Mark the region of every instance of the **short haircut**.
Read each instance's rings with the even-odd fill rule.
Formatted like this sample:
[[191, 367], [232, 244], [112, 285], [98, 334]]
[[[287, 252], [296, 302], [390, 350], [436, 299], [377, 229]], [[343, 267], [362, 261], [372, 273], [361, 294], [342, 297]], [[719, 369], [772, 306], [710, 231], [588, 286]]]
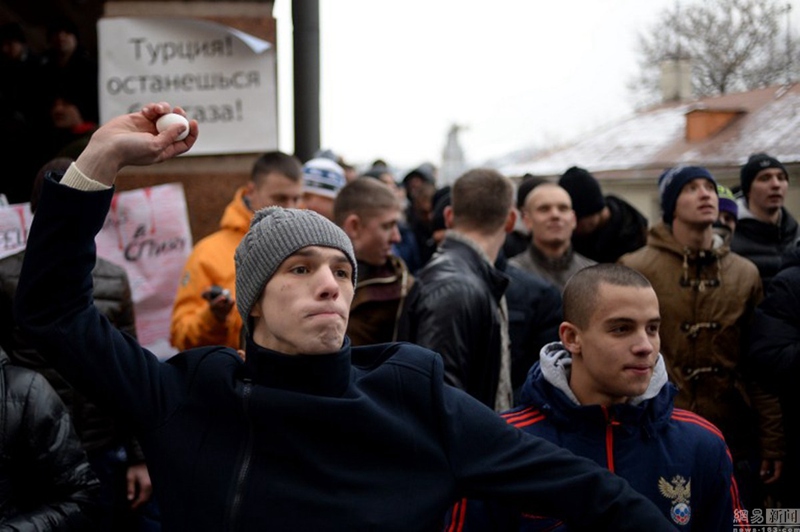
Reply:
[[570, 278], [563, 289], [563, 313], [564, 319], [582, 329], [587, 327], [597, 302], [597, 296], [600, 284], [605, 283], [613, 286], [647, 288], [652, 288], [651, 284], [645, 276], [635, 270], [623, 265], [611, 263], [601, 263], [581, 269]]
[[468, 171], [457, 179], [451, 188], [451, 195], [453, 218], [452, 227], [478, 231], [482, 233], [492, 233], [504, 225], [514, 202], [514, 189], [512, 181], [495, 170], [486, 168], [479, 168]]
[[563, 191], [563, 195], [565, 196], [571, 210], [572, 208], [572, 200], [567, 190], [555, 183], [549, 182], [545, 182], [537, 186], [529, 192], [521, 209], [522, 212], [527, 212], [530, 207], [532, 207], [533, 199], [548, 189]]
[[265, 177], [269, 174], [275, 172], [282, 174], [294, 182], [300, 182], [302, 179], [302, 163], [297, 157], [278, 151], [271, 151], [263, 154], [257, 159], [253, 165], [251, 173], [251, 180], [257, 184]]
[[382, 211], [393, 209], [401, 210], [401, 204], [389, 186], [379, 180], [368, 177], [360, 177], [345, 185], [338, 193], [334, 202], [333, 222], [341, 227], [348, 216], [353, 213], [362, 218], [369, 218]]

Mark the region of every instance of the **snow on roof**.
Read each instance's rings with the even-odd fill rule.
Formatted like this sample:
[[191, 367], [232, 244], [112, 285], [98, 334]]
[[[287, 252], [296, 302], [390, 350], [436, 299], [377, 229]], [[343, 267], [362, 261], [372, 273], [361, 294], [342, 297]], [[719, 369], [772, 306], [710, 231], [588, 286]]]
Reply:
[[785, 163], [800, 161], [800, 146], [797, 133], [800, 126], [800, 93], [790, 92], [781, 98], [774, 100], [763, 107], [742, 124], [740, 135], [721, 144], [718, 155], [719, 160], [734, 161], [742, 165], [750, 154], [758, 152], [767, 152], [778, 159]]
[[[645, 111], [591, 134], [568, 147], [539, 155], [526, 161], [507, 165], [500, 170], [507, 175], [559, 175], [575, 164], [594, 172], [639, 169], [661, 169], [678, 164], [692, 163], [713, 166], [731, 166], [743, 164], [751, 153], [765, 151], [785, 163], [800, 162], [800, 137], [796, 133], [800, 128], [800, 85], [760, 88], [753, 91], [706, 98], [693, 102], [667, 104]], [[694, 110], [737, 111], [743, 113], [719, 132], [702, 141], [690, 142], [686, 140], [686, 126], [687, 114]]]

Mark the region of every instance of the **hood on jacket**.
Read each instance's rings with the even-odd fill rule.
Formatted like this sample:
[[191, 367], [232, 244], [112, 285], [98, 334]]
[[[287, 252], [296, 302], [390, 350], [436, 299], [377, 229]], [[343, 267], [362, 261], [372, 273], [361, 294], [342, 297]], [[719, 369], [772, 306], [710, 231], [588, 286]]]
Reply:
[[[522, 401], [526, 403], [534, 401], [533, 393], [538, 385], [537, 381], [542, 380], [548, 383], [561, 392], [575, 405], [580, 406], [579, 401], [569, 386], [569, 378], [572, 362], [572, 354], [566, 350], [561, 342], [551, 342], [541, 349], [539, 362], [532, 367], [522, 391]], [[632, 398], [629, 404], [637, 405], [646, 400], [656, 397], [668, 383], [668, 377], [663, 357], [659, 353], [649, 385], [643, 394]]]
[[[691, 260], [708, 251], [693, 250], [681, 245], [674, 237], [670, 226], [660, 222], [653, 226], [648, 233], [648, 244], [656, 247], [671, 251], [676, 254], [683, 256]], [[712, 238], [712, 244], [711, 251], [720, 258], [730, 252], [729, 246], [723, 236], [715, 232]]]
[[754, 215], [750, 211], [746, 199], [743, 197], [738, 197], [736, 201], [738, 209], [737, 220], [740, 221], [744, 219], [755, 219]]

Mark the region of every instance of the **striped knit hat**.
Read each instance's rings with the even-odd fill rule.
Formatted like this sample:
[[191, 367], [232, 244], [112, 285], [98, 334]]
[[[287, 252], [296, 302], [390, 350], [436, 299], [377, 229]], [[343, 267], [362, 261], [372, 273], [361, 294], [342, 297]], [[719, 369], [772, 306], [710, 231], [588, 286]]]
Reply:
[[335, 198], [339, 191], [346, 183], [344, 171], [341, 166], [329, 158], [323, 157], [319, 157], [310, 160], [305, 163], [303, 167], [303, 176], [304, 192], [311, 193], [330, 198]]
[[237, 308], [246, 327], [251, 310], [261, 294], [265, 286], [285, 259], [300, 249], [311, 246], [327, 247], [337, 249], [343, 252], [353, 266], [352, 281], [355, 287], [357, 275], [357, 264], [350, 239], [341, 229], [329, 220], [313, 211], [301, 209], [287, 209], [273, 206], [257, 211], [254, 215], [248, 232], [238, 246], [235, 253], [236, 281], [236, 300]]

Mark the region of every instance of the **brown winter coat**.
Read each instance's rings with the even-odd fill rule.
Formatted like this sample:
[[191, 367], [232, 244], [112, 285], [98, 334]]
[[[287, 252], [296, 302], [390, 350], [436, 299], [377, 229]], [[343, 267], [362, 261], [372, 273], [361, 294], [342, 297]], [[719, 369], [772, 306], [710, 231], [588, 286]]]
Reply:
[[780, 407], [776, 397], [768, 395], [758, 388], [744, 369], [746, 341], [754, 310], [763, 295], [759, 273], [753, 263], [730, 251], [729, 246], [716, 236], [713, 249], [705, 251], [690, 250], [679, 244], [668, 227], [662, 223], [650, 228], [647, 246], [620, 258], [619, 262], [643, 273], [653, 285], [659, 299], [661, 318], [661, 349], [668, 367], [670, 378], [680, 390], [675, 402], [676, 407], [689, 409], [707, 418], [721, 429], [735, 458], [742, 458], [760, 448], [762, 458], [780, 458], [783, 453]]

